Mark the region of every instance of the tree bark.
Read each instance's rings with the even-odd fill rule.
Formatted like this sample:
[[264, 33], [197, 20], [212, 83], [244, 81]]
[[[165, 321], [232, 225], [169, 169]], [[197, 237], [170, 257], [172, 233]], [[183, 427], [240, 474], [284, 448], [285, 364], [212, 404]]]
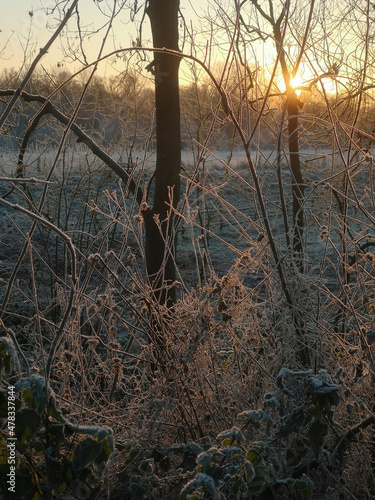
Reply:
[[[171, 207], [176, 207], [180, 197], [181, 140], [180, 123], [179, 83], [178, 76], [180, 57], [159, 53], [154, 53], [154, 60], [152, 64], [155, 80], [156, 136], [157, 151], [156, 166], [154, 178], [155, 187], [153, 205], [151, 213], [145, 218], [147, 271], [152, 284], [155, 296], [159, 302], [171, 305], [175, 302], [176, 296], [175, 287], [171, 286], [176, 277], [175, 259], [176, 251], [175, 216]], [[150, 19], [154, 48], [166, 48], [178, 51], [178, 24], [179, 0], [149, 0], [145, 11]], [[155, 217], [160, 220], [160, 226], [155, 221]]]
[[295, 91], [291, 86], [291, 76], [287, 66], [285, 53], [283, 47], [283, 38], [280, 29], [279, 23], [273, 23], [273, 30], [277, 47], [280, 52], [280, 61], [286, 90], [287, 100], [286, 104], [287, 108], [288, 126], [288, 144], [290, 163], [292, 178], [291, 188], [292, 192], [293, 230], [293, 252], [297, 268], [300, 273], [304, 274], [304, 255], [303, 238], [305, 230], [303, 201], [304, 191], [304, 183], [302, 173], [299, 150], [299, 109], [302, 105], [297, 96]]
[[304, 273], [304, 254], [303, 239], [305, 228], [303, 203], [304, 189], [304, 183], [300, 161], [299, 146], [299, 135], [298, 131], [299, 123], [299, 112], [298, 99], [294, 90], [289, 89], [289, 93], [287, 106], [288, 124], [288, 135], [289, 151], [291, 170], [293, 178], [292, 179], [293, 217], [293, 250], [297, 267], [301, 273]]

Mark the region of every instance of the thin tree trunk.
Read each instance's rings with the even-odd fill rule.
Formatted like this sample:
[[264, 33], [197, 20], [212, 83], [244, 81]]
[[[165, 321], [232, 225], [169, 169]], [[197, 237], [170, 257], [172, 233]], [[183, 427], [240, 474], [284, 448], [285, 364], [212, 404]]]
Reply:
[[302, 273], [304, 272], [304, 256], [303, 239], [305, 228], [303, 202], [304, 189], [302, 173], [299, 150], [299, 136], [298, 132], [299, 122], [299, 109], [302, 105], [299, 100], [294, 89], [291, 86], [291, 76], [288, 69], [284, 49], [282, 48], [283, 40], [279, 24], [274, 23], [273, 28], [278, 50], [280, 50], [280, 62], [286, 89], [287, 99], [286, 108], [287, 106], [288, 128], [288, 145], [291, 171], [292, 173], [292, 182], [291, 187], [292, 191], [293, 231], [293, 252], [298, 270]]
[[293, 251], [298, 270], [302, 273], [304, 272], [304, 256], [303, 239], [305, 228], [304, 218], [303, 199], [304, 189], [299, 150], [299, 135], [298, 133], [299, 119], [298, 115], [299, 111], [298, 100], [294, 90], [291, 90], [287, 105], [288, 123], [288, 143], [291, 169], [293, 178], [291, 187], [292, 189], [293, 211]]
[[[180, 197], [181, 140], [180, 129], [180, 111], [178, 74], [180, 59], [176, 56], [159, 53], [154, 53], [154, 61], [152, 65], [155, 77], [155, 93], [157, 152], [155, 176], [155, 187], [152, 214], [145, 219], [147, 269], [157, 300], [161, 303], [174, 304], [176, 297], [175, 287], [167, 288], [175, 281], [176, 275], [175, 263], [176, 245], [176, 237], [174, 229], [174, 215], [170, 206], [176, 207]], [[178, 22], [179, 0], [149, 0], [146, 11], [150, 20], [153, 39], [153, 47], [158, 48], [166, 48], [178, 51]], [[155, 221], [155, 216], [160, 220], [160, 230]]]

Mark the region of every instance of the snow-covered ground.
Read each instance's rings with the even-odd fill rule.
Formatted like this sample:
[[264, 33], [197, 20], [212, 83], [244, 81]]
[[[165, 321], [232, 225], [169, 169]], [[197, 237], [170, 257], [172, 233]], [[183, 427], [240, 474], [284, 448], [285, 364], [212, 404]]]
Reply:
[[[206, 253], [213, 270], [218, 276], [224, 275], [236, 259], [261, 239], [260, 247], [266, 248], [268, 239], [264, 235], [262, 215], [253, 187], [253, 181], [244, 153], [235, 151], [228, 166], [229, 151], [211, 153], [207, 152], [204, 160], [199, 166], [195, 180], [202, 187], [198, 188], [187, 180], [194, 172], [194, 156], [187, 151], [182, 154], [182, 182], [184, 195], [181, 209], [194, 214], [194, 225], [193, 240], [187, 224], [181, 224], [179, 239], [179, 263], [182, 275], [189, 284], [193, 285], [197, 275], [196, 255]], [[114, 209], [113, 201], [109, 203], [113, 190], [120, 196], [118, 183], [110, 170], [78, 144], [75, 150], [66, 150], [57, 161], [42, 213], [83, 246], [83, 240], [90, 242], [110, 221], [109, 215]], [[340, 236], [337, 224], [338, 208], [330, 187], [336, 183], [335, 174], [340, 171], [340, 162], [333, 162], [326, 150], [315, 151], [310, 149], [302, 152], [306, 185], [305, 197], [307, 268], [312, 277], [317, 276], [324, 270], [323, 275], [328, 287], [335, 288], [333, 270], [338, 260], [340, 249]], [[277, 179], [276, 153], [272, 151], [261, 153], [254, 152], [252, 157], [258, 171], [269, 220], [282, 256], [287, 254], [284, 224], [280, 207], [280, 197]], [[0, 275], [7, 277], [16, 260], [31, 224], [29, 218], [0, 205]], [[56, 157], [56, 151], [34, 151], [25, 158], [25, 176], [46, 180]], [[150, 180], [155, 162], [155, 154], [133, 153], [133, 165], [135, 177], [141, 184]], [[2, 177], [15, 176], [17, 168], [17, 152], [4, 152], [0, 153], [0, 169]], [[373, 227], [362, 228], [360, 219], [356, 220], [358, 209], [353, 208], [351, 213], [354, 232], [363, 239], [372, 237]], [[356, 174], [355, 182], [363, 187], [359, 189], [361, 197], [369, 183], [369, 166], [364, 163]], [[51, 255], [60, 249], [55, 238], [42, 236], [43, 231], [37, 231], [34, 238], [42, 246], [46, 244]], [[282, 158], [282, 170], [286, 202], [290, 208], [290, 185], [291, 177], [286, 161]], [[19, 190], [8, 196], [7, 200], [30, 208], [22, 194], [22, 187], [17, 183]], [[44, 183], [29, 186], [37, 206]], [[11, 184], [4, 179], [0, 180], [0, 196], [9, 191]], [[122, 154], [114, 153], [113, 158], [124, 166], [128, 159]], [[89, 207], [96, 203], [102, 212], [93, 212]], [[126, 216], [120, 214], [119, 219], [122, 224], [126, 223]], [[248, 284], [256, 283], [256, 278], [248, 276]], [[132, 205], [132, 196], [127, 199], [128, 211]], [[92, 233], [82, 239], [79, 235]], [[203, 233], [207, 238], [198, 238]], [[321, 183], [325, 179], [329, 179], [326, 184]], [[136, 245], [135, 239], [129, 244]], [[139, 212], [136, 207], [133, 215]], [[257, 280], [263, 279], [260, 273]]]

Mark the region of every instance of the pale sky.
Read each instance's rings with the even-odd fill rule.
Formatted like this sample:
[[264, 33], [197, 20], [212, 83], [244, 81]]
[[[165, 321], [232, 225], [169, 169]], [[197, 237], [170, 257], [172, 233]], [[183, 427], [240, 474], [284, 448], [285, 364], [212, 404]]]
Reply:
[[[54, 5], [56, 0], [14, 0], [12, 7], [4, 10], [0, 26], [1, 31], [0, 36], [1, 63], [3, 67], [11, 67], [18, 68], [22, 63], [26, 47], [28, 49], [29, 59], [33, 59], [41, 47], [46, 43], [53, 33], [53, 27], [57, 26], [60, 17], [59, 13], [53, 13], [45, 9]], [[115, 31], [121, 33], [121, 39], [114, 40], [113, 33], [108, 39], [106, 53], [116, 48], [128, 46], [136, 36], [136, 23], [131, 23], [129, 19], [129, 11], [125, 9], [118, 16], [114, 24]], [[109, 19], [99, 11], [93, 0], [79, 0], [78, 6], [80, 15], [80, 24], [83, 33], [96, 30]], [[42, 63], [47, 69], [55, 68], [64, 61], [64, 66], [72, 70], [80, 68], [78, 60], [73, 66], [69, 66], [69, 54], [63, 54], [61, 40], [56, 40], [50, 52], [42, 59]], [[103, 31], [85, 39], [83, 47], [89, 63], [95, 60], [103, 37]], [[68, 24], [68, 28], [71, 34], [71, 44], [73, 50], [79, 44], [79, 40], [76, 36], [77, 28], [77, 18], [74, 14]], [[105, 4], [107, 2], [100, 2], [99, 5]]]
[[[51, 9], [55, 4], [57, 0], [13, 0], [10, 8], [2, 9], [0, 24], [0, 63], [2, 68], [7, 67], [19, 68], [24, 60], [25, 48], [28, 55], [27, 64], [31, 61], [52, 35], [53, 27], [57, 25], [61, 15], [57, 12], [53, 13]], [[131, 22], [129, 9], [125, 7], [117, 16], [113, 25], [113, 33], [109, 36], [104, 54], [116, 49], [130, 47], [137, 37], [137, 31], [142, 13], [137, 14], [135, 22]], [[78, 6], [80, 17], [80, 24], [82, 32], [93, 32], [102, 26], [107, 21], [113, 1], [105, 0], [98, 3], [93, 0], [79, 0]], [[62, 44], [61, 40], [56, 40], [48, 55], [43, 57], [41, 63], [48, 70], [56, 70], [63, 62], [63, 67], [73, 71], [82, 67], [77, 60], [74, 64], [69, 63], [71, 54], [62, 51]], [[85, 38], [83, 46], [88, 62], [93, 62], [96, 58], [103, 38], [104, 30]], [[199, 10], [203, 2], [196, 0], [182, 0], [181, 5], [186, 21], [189, 25], [197, 20], [195, 12]], [[74, 15], [67, 25], [70, 32], [71, 47], [72, 51], [80, 44], [77, 36], [77, 17]], [[149, 21], [146, 16], [143, 25], [143, 45], [151, 46], [150, 41]], [[102, 64], [99, 70], [101, 74], [109, 74], [116, 70], [117, 63], [114, 69], [107, 65]], [[99, 10], [98, 6], [103, 10], [104, 14]], [[66, 46], [66, 36], [63, 42]], [[134, 2], [125, 2], [130, 5]], [[123, 3], [119, 0], [118, 4]]]
[[[54, 5], [66, 6], [71, 5], [71, 1], [53, 0], [13, 0], [10, 8], [2, 9], [0, 23], [0, 68], [21, 68], [23, 64], [27, 67], [49, 39], [62, 16], [61, 12], [53, 11]], [[211, 23], [219, 22], [223, 27], [226, 23], [231, 30], [230, 19], [224, 17], [230, 14], [230, 6], [234, 6], [232, 0], [221, 0], [217, 3], [213, 0], [181, 0], [180, 6], [188, 28], [193, 30], [195, 43], [203, 47], [200, 57], [205, 56], [205, 46], [211, 35]], [[89, 64], [97, 59], [105, 30], [98, 31], [109, 19], [114, 0], [79, 0], [78, 5], [80, 20], [80, 28], [84, 36], [83, 50]], [[80, 39], [77, 34], [77, 16], [73, 15], [68, 24], [68, 37], [66, 32], [56, 41], [48, 54], [42, 58], [37, 70], [55, 72], [64, 69], [74, 72], [83, 67], [79, 60], [72, 61], [75, 50], [80, 59], [84, 63], [80, 49]], [[126, 5], [134, 5], [134, 0], [117, 0], [117, 5], [126, 4], [114, 19], [112, 32], [108, 38], [104, 55], [116, 49], [131, 47], [137, 36], [143, 9], [139, 12], [134, 21], [130, 21], [130, 10]], [[272, 66], [275, 54], [273, 41], [269, 39], [267, 43], [260, 42], [252, 45], [250, 57], [253, 63]], [[113, 58], [106, 63], [101, 63], [98, 72], [103, 75], [115, 74], [126, 69], [125, 61]], [[143, 46], [152, 47], [148, 16], [143, 21], [142, 42]], [[213, 34], [213, 44], [217, 46], [228, 47], [229, 37], [222, 31]], [[189, 83], [191, 76], [190, 69], [182, 65], [180, 75], [180, 83]], [[205, 20], [205, 11], [209, 11], [210, 21]], [[216, 53], [212, 56], [220, 60], [223, 56]], [[141, 63], [142, 72], [147, 73], [144, 69], [147, 63]], [[189, 52], [188, 43], [183, 50]], [[223, 10], [218, 14], [220, 4]], [[309, 78], [315, 75], [304, 75]], [[25, 52], [28, 56], [25, 62]], [[219, 20], [222, 15], [224, 21]], [[140, 0], [139, 5], [144, 3]]]

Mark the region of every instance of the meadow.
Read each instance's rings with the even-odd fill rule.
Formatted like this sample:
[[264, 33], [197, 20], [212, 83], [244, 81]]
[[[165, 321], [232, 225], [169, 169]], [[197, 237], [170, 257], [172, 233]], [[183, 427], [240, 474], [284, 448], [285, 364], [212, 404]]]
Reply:
[[[358, 158], [349, 169], [350, 189], [344, 190], [349, 170], [343, 167], [342, 157], [324, 149], [302, 149], [305, 223], [303, 273], [299, 272], [285, 226], [284, 210], [289, 214], [292, 200], [286, 187], [280, 197], [279, 168], [284, 187], [292, 183], [286, 159], [273, 151], [255, 150], [253, 157], [280, 263], [274, 262], [250, 171], [243, 155], [210, 151], [194, 165], [191, 153], [183, 155], [181, 202], [177, 208], [177, 301], [171, 309], [155, 301], [145, 268], [144, 231], [140, 208], [112, 171], [77, 145], [66, 147], [51, 175], [54, 153], [35, 150], [25, 159], [25, 174], [32, 182], [15, 179], [17, 152], [3, 152], [1, 195], [10, 205], [1, 207], [0, 268], [2, 310], [1, 369], [17, 383], [23, 397], [18, 424], [20, 470], [16, 480], [31, 494], [62, 497], [67, 483], [75, 498], [218, 498], [370, 498], [374, 491], [373, 404], [374, 289], [373, 158], [369, 153]], [[125, 165], [136, 184], [151, 185], [154, 157], [139, 151], [132, 165]], [[295, 316], [286, 303], [277, 269], [281, 265], [303, 321], [304, 335], [300, 338], [293, 326]], [[30, 239], [31, 213], [45, 195], [45, 205], [36, 230]], [[298, 352], [308, 344], [311, 368], [302, 367]], [[43, 419], [46, 411], [54, 427], [50, 429]], [[30, 212], [17, 209], [25, 206], [25, 192]], [[115, 152], [112, 156], [122, 165], [121, 155]], [[43, 463], [40, 449], [49, 450]]]

